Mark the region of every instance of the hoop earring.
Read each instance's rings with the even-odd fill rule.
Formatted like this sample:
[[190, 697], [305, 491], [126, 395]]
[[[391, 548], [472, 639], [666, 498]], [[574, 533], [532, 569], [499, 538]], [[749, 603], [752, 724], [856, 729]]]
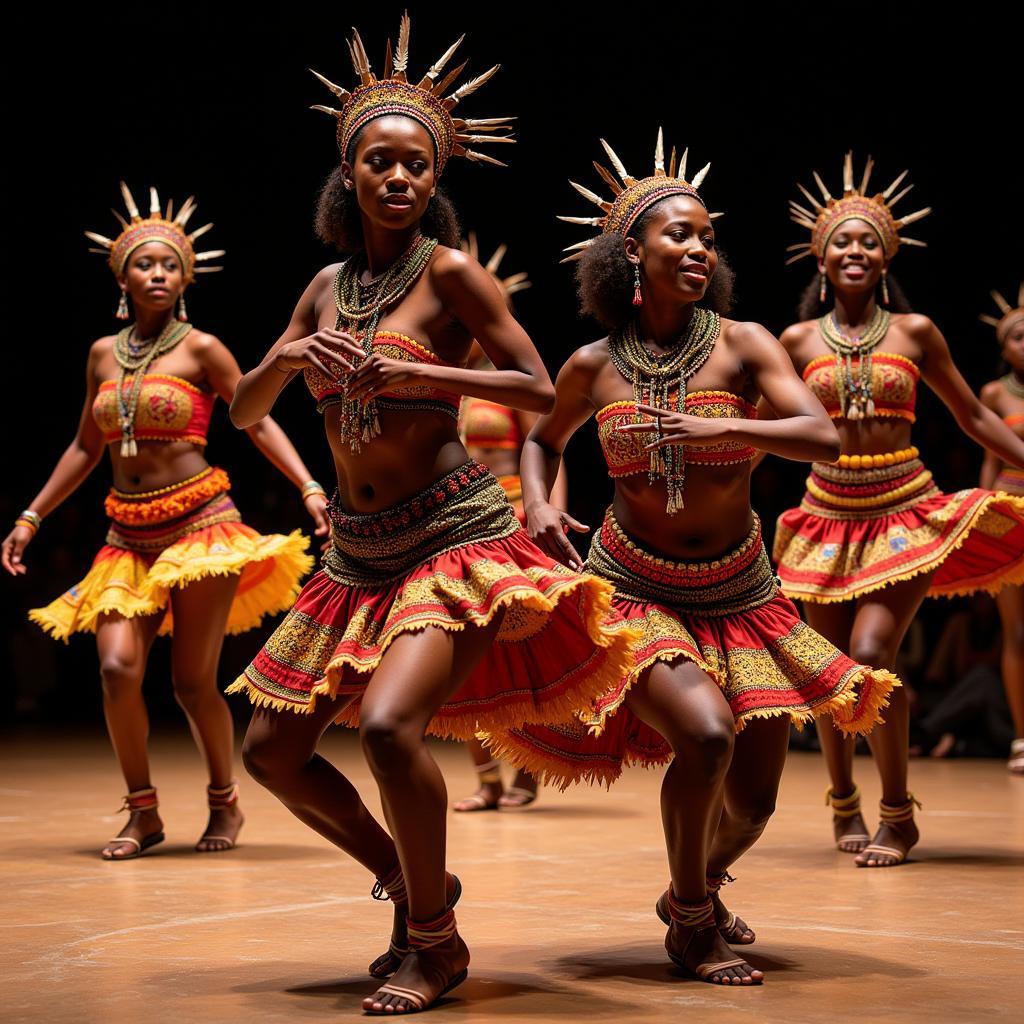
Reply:
[[114, 316], [119, 320], [128, 320], [130, 316], [127, 299], [126, 289], [122, 288], [119, 302]]
[[881, 275], [881, 281], [882, 303], [884, 306], [888, 306], [890, 300], [887, 282], [887, 269], [883, 269]]
[[180, 322], [187, 322], [187, 313], [184, 294], [183, 291], [179, 299], [179, 308], [177, 318]]
[[821, 272], [820, 276], [819, 299], [819, 304], [825, 304], [827, 297], [827, 278], [825, 274]]
[[643, 305], [643, 297], [641, 289], [641, 282], [639, 266], [639, 262], [634, 264], [634, 292], [632, 300], [632, 306], [638, 307]]

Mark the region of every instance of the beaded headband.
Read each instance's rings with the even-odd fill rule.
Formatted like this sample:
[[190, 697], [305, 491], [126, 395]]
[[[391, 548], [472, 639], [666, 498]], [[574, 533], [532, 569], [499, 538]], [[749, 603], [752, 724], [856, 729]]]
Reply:
[[[655, 152], [653, 176], [637, 179], [627, 172], [622, 162], [604, 139], [599, 140], [621, 181], [620, 185], [609, 170], [595, 161], [594, 167], [613, 193], [614, 200], [608, 201], [570, 179], [570, 184], [584, 197], [602, 209], [605, 216], [591, 217], [559, 216], [558, 219], [569, 223], [601, 227], [601, 234], [616, 232], [626, 236], [640, 215], [661, 199], [675, 195], [684, 195], [695, 199], [704, 206], [698, 190], [712, 165], [706, 164], [689, 182], [685, 179], [688, 150], [684, 150], [677, 169], [676, 152], [673, 147], [667, 172], [665, 167], [663, 133], [659, 127]], [[566, 263], [581, 259], [585, 251], [599, 235], [563, 249], [571, 254], [560, 261]], [[711, 213], [711, 220], [720, 217], [721, 213]]]
[[1024, 316], [1024, 282], [1022, 282], [1018, 291], [1016, 307], [1011, 307], [1010, 303], [996, 290], [992, 290], [990, 294], [1002, 314], [1000, 319], [983, 313], [978, 319], [996, 328], [996, 337], [1002, 344], [1011, 326]]
[[112, 210], [123, 230], [115, 239], [90, 231], [84, 231], [85, 236], [103, 248], [89, 248], [93, 252], [107, 256], [108, 264], [116, 275], [121, 274], [132, 252], [148, 242], [157, 241], [169, 246], [178, 256], [182, 264], [185, 285], [193, 282], [195, 273], [214, 272], [224, 269], [219, 266], [197, 268], [196, 263], [225, 256], [225, 250], [213, 250], [195, 253], [193, 242], [214, 226], [211, 222], [188, 234], [185, 226], [197, 207], [192, 196], [187, 199], [173, 218], [173, 203], [169, 200], [165, 213], [161, 209], [160, 200], [155, 188], [150, 187], [150, 209], [148, 218], [142, 216], [127, 185], [121, 181], [120, 186], [130, 220], [126, 220], [116, 210]]
[[830, 195], [817, 172], [812, 173], [823, 198], [824, 206], [801, 184], [796, 185], [812, 206], [810, 210], [794, 201], [790, 201], [791, 220], [811, 231], [811, 241], [790, 246], [786, 250], [797, 253], [785, 261], [789, 264], [810, 255], [822, 258], [832, 233], [847, 220], [860, 219], [868, 223], [880, 237], [886, 259], [891, 259], [901, 244], [924, 247], [926, 243], [912, 238], [900, 237], [899, 232], [902, 228], [928, 215], [932, 209], [928, 207], [898, 219], [892, 214], [892, 207], [912, 189], [914, 185], [909, 185], [893, 197], [894, 193], [909, 172], [903, 171], [884, 192], [869, 196], [867, 191], [874, 160], [868, 157], [859, 187], [854, 188], [852, 151], [845, 155], [843, 171], [843, 196], [837, 199]]
[[[517, 292], [531, 287], [527, 272], [520, 272], [503, 278], [498, 275], [498, 269], [507, 251], [507, 245], [502, 243], [483, 266], [498, 286], [507, 301]], [[459, 247], [474, 259], [480, 262], [478, 241], [475, 232], [470, 231]]]
[[465, 37], [460, 37], [429, 69], [416, 85], [407, 80], [410, 22], [407, 12], [401, 19], [399, 37], [393, 54], [389, 39], [382, 77], [378, 79], [371, 69], [368, 57], [359, 33], [354, 28], [348, 51], [361, 83], [351, 92], [335, 84], [315, 71], [311, 71], [342, 103], [341, 110], [317, 104], [311, 108], [336, 117], [338, 146], [344, 160], [354, 135], [371, 120], [393, 114], [409, 117], [421, 124], [431, 136], [436, 152], [438, 176], [451, 156], [462, 156], [472, 161], [507, 166], [502, 161], [468, 148], [466, 144], [511, 143], [516, 140], [510, 135], [475, 134], [511, 130], [510, 118], [464, 119], [452, 117], [450, 111], [463, 99], [485, 84], [500, 69], [498, 64], [442, 98], [444, 91], [450, 87], [466, 67], [464, 63], [438, 80], [440, 74]]

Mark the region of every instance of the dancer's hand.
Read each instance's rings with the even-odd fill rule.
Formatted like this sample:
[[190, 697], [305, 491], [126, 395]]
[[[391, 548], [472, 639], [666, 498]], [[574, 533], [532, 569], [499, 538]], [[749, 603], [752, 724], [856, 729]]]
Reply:
[[337, 379], [341, 372], [352, 372], [366, 353], [350, 334], [323, 327], [312, 335], [282, 345], [274, 357], [274, 367], [283, 372], [313, 368], [318, 370], [329, 379]]
[[380, 394], [394, 389], [420, 375], [421, 364], [389, 358], [374, 352], [356, 368], [348, 384], [347, 397], [351, 400], [368, 401]]
[[582, 570], [583, 560], [568, 538], [567, 531], [571, 529], [577, 532], [586, 533], [590, 528], [576, 520], [567, 513], [550, 504], [543, 504], [530, 508], [527, 513], [528, 532], [532, 540], [546, 553], [575, 571]]
[[[645, 450], [651, 451], [663, 447], [674, 445], [684, 445], [695, 448], [707, 447], [727, 441], [735, 420], [703, 417], [661, 409], [638, 403], [636, 412], [653, 417], [660, 421], [661, 436], [645, 446]], [[624, 424], [616, 427], [616, 431], [628, 433], [653, 433], [657, 429], [655, 423], [649, 422]]]
[[325, 538], [321, 546], [320, 551], [325, 551], [331, 546], [330, 531], [330, 522], [326, 510], [328, 499], [323, 493], [316, 492], [308, 495], [304, 500], [304, 504], [315, 525], [314, 536]]
[[24, 526], [15, 526], [8, 536], [6, 537], [0, 550], [0, 562], [7, 572], [14, 576], [25, 574], [27, 570], [22, 560], [24, 550], [32, 539], [34, 535], [33, 531]]

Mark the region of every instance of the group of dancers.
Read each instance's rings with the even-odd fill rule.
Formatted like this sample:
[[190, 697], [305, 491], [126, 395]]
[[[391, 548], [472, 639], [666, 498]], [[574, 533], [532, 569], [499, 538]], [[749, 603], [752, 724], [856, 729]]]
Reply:
[[[599, 212], [562, 218], [597, 230], [571, 249], [582, 308], [609, 332], [571, 355], [554, 382], [507, 301], [526, 275], [501, 280], [461, 247], [457, 216], [439, 181], [451, 157], [499, 164], [476, 146], [511, 142], [507, 119], [456, 117], [456, 108], [498, 69], [453, 86], [464, 65], [446, 72], [457, 42], [419, 80], [409, 74], [409, 17], [376, 75], [357, 32], [349, 45], [359, 82], [350, 91], [329, 81], [341, 160], [319, 197], [317, 233], [348, 257], [319, 271], [299, 299], [287, 328], [257, 367], [243, 375], [226, 345], [186, 322], [185, 290], [223, 251], [197, 252], [191, 199], [176, 212], [151, 190], [148, 216], [124, 188], [127, 215], [116, 238], [88, 233], [118, 279], [125, 329], [92, 345], [78, 433], [2, 546], [3, 567], [17, 576], [43, 519], [75, 490], [109, 449], [113, 473], [107, 541], [84, 579], [31, 618], [56, 637], [95, 631], [107, 724], [127, 787], [128, 824], [101, 851], [109, 861], [131, 860], [165, 838], [148, 762], [142, 682], [154, 637], [171, 633], [173, 687], [208, 764], [210, 821], [197, 850], [230, 850], [243, 823], [232, 765], [232, 720], [215, 678], [222, 639], [286, 608], [285, 617], [229, 692], [245, 693], [256, 707], [242, 747], [246, 769], [307, 825], [366, 866], [394, 910], [390, 941], [369, 971], [386, 982], [362, 1004], [371, 1015], [423, 1011], [466, 978], [470, 956], [454, 916], [463, 886], [445, 867], [445, 783], [423, 739], [428, 734], [474, 742], [483, 785], [466, 810], [498, 803], [497, 757], [521, 771], [509, 804], [530, 802], [537, 778], [563, 786], [587, 780], [612, 784], [626, 764], [665, 765], [661, 806], [671, 880], [656, 905], [670, 959], [701, 981], [744, 986], [764, 977], [731, 948], [755, 942], [755, 932], [721, 900], [732, 865], [759, 837], [773, 811], [792, 723], [817, 722], [827, 760], [837, 845], [865, 868], [899, 865], [919, 838], [907, 783], [908, 701], [892, 669], [903, 636], [926, 595], [997, 591], [1006, 629], [1003, 670], [1019, 737], [1024, 727], [1024, 295], [992, 319], [1009, 373], [974, 396], [932, 320], [910, 311], [888, 271], [914, 215], [893, 212], [908, 188], [872, 191], [870, 162], [858, 182], [848, 156], [841, 193], [805, 193], [793, 216], [811, 235], [796, 250], [818, 264], [798, 322], [776, 340], [762, 325], [728, 319], [733, 273], [716, 249], [714, 220], [700, 192], [708, 167], [688, 177], [687, 152], [667, 154], [659, 131], [652, 174], [634, 178], [604, 141], [610, 167], [594, 165], [610, 197], [573, 185]], [[269, 460], [299, 488], [318, 536], [330, 539], [319, 571], [298, 590], [313, 561], [302, 534], [261, 535], [240, 520], [225, 472], [205, 462], [206, 432], [217, 395]], [[911, 443], [917, 382], [924, 379], [987, 452], [982, 488], [942, 494]], [[615, 494], [584, 559], [557, 487], [565, 443], [593, 416]], [[321, 416], [338, 476], [330, 502], [270, 413], [282, 389], [301, 374]], [[779, 519], [772, 567], [750, 499], [751, 467], [765, 454], [814, 463], [802, 502]], [[331, 723], [357, 727], [388, 826], [376, 821], [346, 777], [316, 750]], [[883, 783], [878, 828], [870, 833], [851, 770], [854, 739], [866, 733]], [[460, 433], [462, 404], [478, 407]], [[1024, 738], [1012, 753], [1024, 769]]]

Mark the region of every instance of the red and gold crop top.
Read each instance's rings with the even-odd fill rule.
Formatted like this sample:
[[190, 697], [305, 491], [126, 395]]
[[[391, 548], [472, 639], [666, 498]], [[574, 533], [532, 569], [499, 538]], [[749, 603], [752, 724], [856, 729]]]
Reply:
[[515, 411], [497, 403], [474, 397], [467, 397], [462, 404], [460, 427], [466, 447], [488, 450], [501, 449], [518, 451], [523, 447], [524, 438], [519, 419]]
[[[138, 399], [133, 435], [137, 441], [183, 441], [205, 447], [212, 412], [217, 396], [203, 391], [183, 378], [162, 374], [145, 374]], [[117, 381], [106, 380], [101, 383], [92, 407], [92, 414], [107, 443], [121, 440], [122, 435], [117, 393]], [[124, 380], [124, 390], [130, 389], [134, 377], [129, 375]]]
[[[642, 432], [621, 432], [615, 428], [628, 423], [652, 422], [648, 415], [637, 413], [635, 402], [619, 401], [608, 405], [599, 410], [596, 416], [600, 443], [609, 469], [610, 476], [614, 478], [649, 472], [650, 453], [644, 447], [651, 442], [653, 435]], [[734, 418], [757, 419], [756, 407], [739, 396], [723, 391], [697, 391], [686, 395], [684, 409], [687, 414], [709, 418]], [[733, 442], [723, 442], [711, 447], [685, 448], [687, 464], [722, 465], [736, 464], [753, 460], [757, 452], [752, 446]]]
[[[399, 390], [379, 392], [373, 396], [379, 407], [387, 409], [439, 411], [458, 419], [462, 395], [425, 385], [402, 386]], [[436, 365], [445, 365], [434, 352], [407, 336], [391, 331], [378, 331], [374, 336], [372, 350], [385, 358]], [[308, 368], [303, 371], [306, 384], [317, 403], [317, 410], [322, 413], [325, 409], [342, 401], [344, 394], [340, 380], [327, 378], [316, 368]]]
[[[871, 374], [872, 378], [872, 397], [875, 408], [875, 416], [901, 418], [913, 423], [915, 419], [916, 390], [921, 371], [912, 360], [898, 354], [876, 351], [872, 356]], [[821, 402], [832, 419], [843, 419], [836, 382], [836, 356], [829, 354], [813, 358], [803, 370], [803, 378], [810, 390]], [[859, 359], [853, 361], [854, 374], [858, 373]]]

